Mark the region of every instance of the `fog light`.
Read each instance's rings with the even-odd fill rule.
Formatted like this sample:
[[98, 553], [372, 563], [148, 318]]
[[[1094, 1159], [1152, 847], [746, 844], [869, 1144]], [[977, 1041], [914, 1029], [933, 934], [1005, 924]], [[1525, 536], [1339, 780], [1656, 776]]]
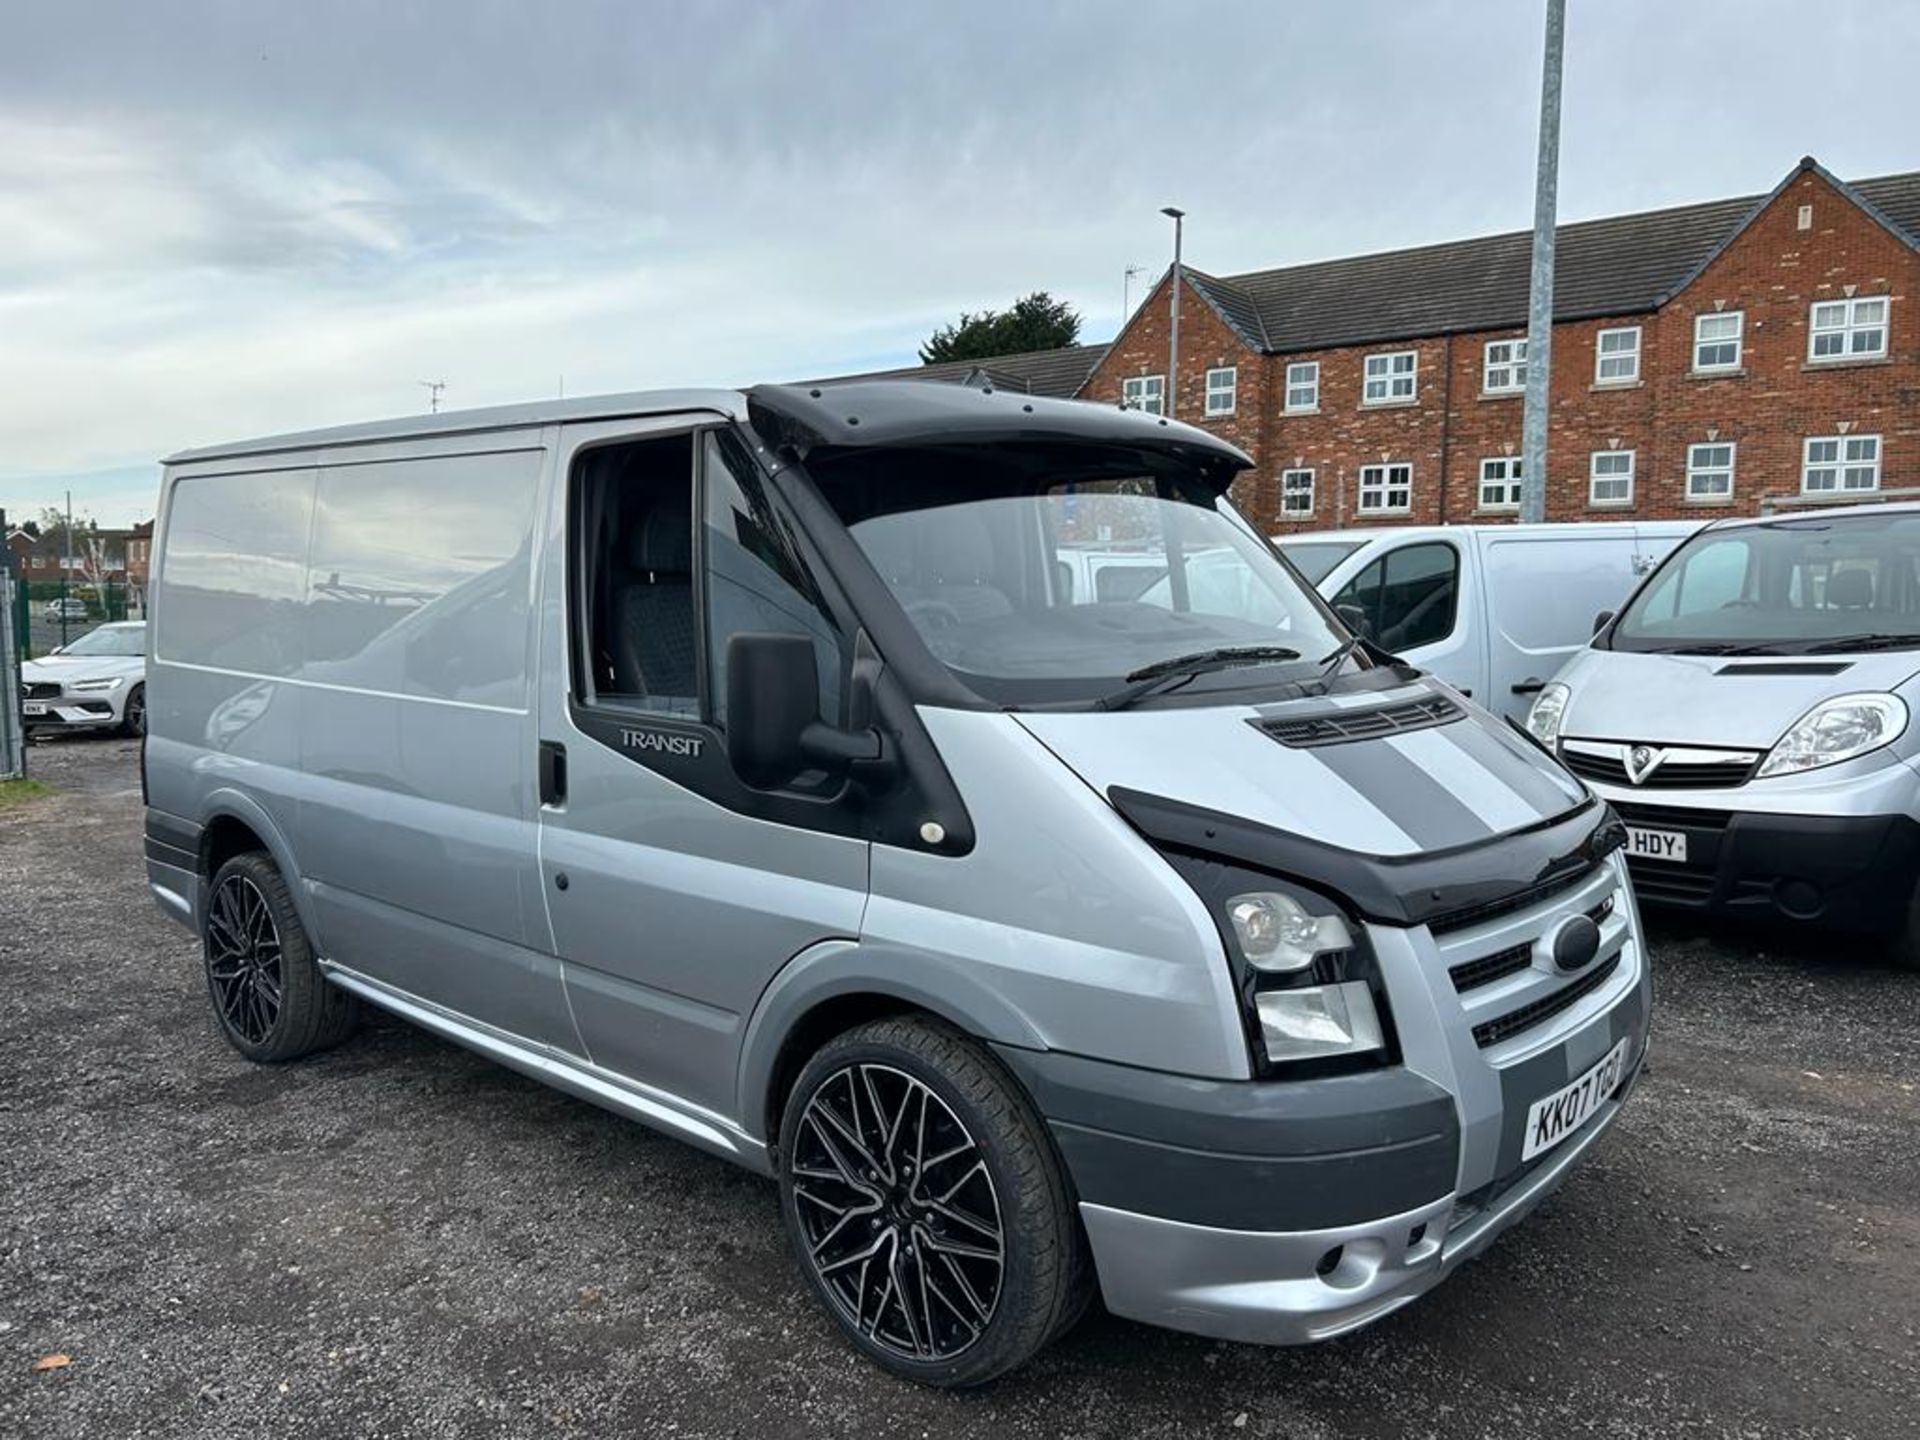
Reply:
[[1254, 997], [1268, 1059], [1278, 1061], [1361, 1054], [1385, 1048], [1382, 1031], [1369, 987], [1360, 980], [1331, 985], [1258, 992]]

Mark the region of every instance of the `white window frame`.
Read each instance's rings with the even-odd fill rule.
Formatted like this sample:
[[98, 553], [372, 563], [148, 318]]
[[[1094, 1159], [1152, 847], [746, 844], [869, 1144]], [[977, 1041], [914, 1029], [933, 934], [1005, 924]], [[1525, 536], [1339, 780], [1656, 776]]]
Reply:
[[[1595, 337], [1594, 384], [1601, 386], [1631, 385], [1639, 382], [1641, 374], [1641, 359], [1643, 344], [1642, 326], [1635, 325], [1612, 327], [1599, 330]], [[1607, 337], [1629, 335], [1634, 336], [1631, 348], [1608, 352], [1605, 347]], [[1628, 373], [1606, 374], [1607, 361], [1616, 361], [1630, 356], [1631, 368]]]
[[[1491, 395], [1521, 394], [1525, 391], [1528, 339], [1522, 336], [1486, 342], [1483, 351], [1483, 393]], [[1496, 358], [1495, 349], [1504, 353]]]
[[[1608, 449], [1590, 452], [1589, 483], [1589, 506], [1604, 508], [1630, 507], [1634, 502], [1637, 462], [1636, 450], [1630, 449]], [[1601, 496], [1596, 489], [1602, 481], [1612, 482], [1625, 480], [1625, 494]], [[1624, 459], [1624, 470], [1602, 474], [1602, 461]]]
[[[1165, 377], [1161, 374], [1150, 374], [1122, 378], [1122, 407], [1136, 409], [1148, 414], [1161, 415], [1165, 414]], [[1154, 387], [1150, 400], [1148, 394], [1149, 384]]]
[[[1316, 470], [1311, 467], [1288, 467], [1280, 472], [1279, 507], [1281, 520], [1291, 520], [1311, 516], [1314, 511], [1316, 492]], [[1304, 477], [1305, 506], [1291, 505], [1288, 482]]]
[[[1832, 364], [1885, 358], [1888, 354], [1892, 299], [1887, 293], [1814, 301], [1809, 308], [1807, 361], [1813, 364]], [[1877, 345], [1869, 349], [1855, 349], [1855, 337], [1877, 332]], [[1827, 337], [1839, 337], [1840, 350], [1824, 354], [1818, 352], [1820, 340]], [[1879, 319], [1865, 322], [1858, 318], [1861, 307], [1878, 306]], [[1822, 310], [1840, 312], [1839, 323], [1821, 323]]]
[[[1877, 493], [1881, 487], [1882, 464], [1884, 451], [1881, 434], [1851, 434], [1815, 436], [1804, 439], [1801, 490], [1806, 495], [1843, 495]], [[1849, 472], [1863, 472], [1871, 483], [1850, 485], [1846, 483]], [[1815, 485], [1812, 480], [1816, 471], [1832, 473], [1832, 484]], [[1832, 457], [1815, 458], [1815, 446], [1834, 446]], [[1854, 453], [1859, 447], [1871, 450], [1871, 460], [1861, 458]]]
[[[1692, 359], [1692, 370], [1699, 374], [1711, 374], [1737, 371], [1744, 362], [1744, 312], [1739, 310], [1703, 312], [1695, 316]], [[1732, 335], [1706, 338], [1702, 333], [1704, 327], [1713, 322], [1727, 320], [1734, 322]], [[1728, 345], [1732, 346], [1732, 357], [1726, 360], [1702, 361], [1702, 351], [1708, 349], [1716, 350]]]
[[[1362, 405], [1377, 406], [1415, 403], [1418, 391], [1418, 352], [1413, 350], [1368, 353], [1363, 360], [1363, 378]], [[1377, 383], [1381, 387], [1379, 395], [1373, 393]], [[1379, 374], [1375, 373], [1376, 361], [1380, 364]], [[1398, 363], [1403, 360], [1407, 362], [1403, 370]], [[1404, 383], [1404, 393], [1398, 388]]]
[[[1706, 441], [1689, 444], [1687, 455], [1685, 497], [1688, 501], [1699, 503], [1728, 503], [1732, 501], [1737, 470], [1737, 444], [1729, 441]], [[1725, 489], [1701, 490], [1698, 484], [1703, 478], [1725, 476]], [[1704, 462], [1700, 457], [1700, 451], [1726, 451], [1725, 465]]]
[[[1476, 495], [1477, 508], [1483, 511], [1496, 512], [1519, 511], [1521, 504], [1520, 488], [1522, 483], [1522, 456], [1516, 454], [1482, 458]], [[1503, 493], [1511, 492], [1511, 497], [1489, 502], [1487, 494], [1490, 485], [1499, 487]]]
[[[1411, 510], [1412, 470], [1411, 462], [1390, 461], [1360, 466], [1356, 513], [1369, 514], [1408, 514]], [[1404, 493], [1399, 504], [1392, 503], [1391, 496], [1396, 490]], [[1395, 478], [1394, 472], [1402, 472], [1399, 478]]]
[[[1235, 414], [1237, 402], [1237, 366], [1209, 368], [1205, 376], [1205, 390], [1204, 415], [1209, 416], [1221, 416]], [[1224, 396], [1224, 403], [1215, 403]], [[1225, 383], [1217, 383], [1223, 376]]]
[[[1285, 390], [1283, 399], [1284, 413], [1315, 413], [1319, 408], [1320, 382], [1320, 363], [1316, 361], [1288, 362], [1285, 373]], [[1308, 398], [1297, 404], [1294, 398], [1297, 391], [1308, 392]]]

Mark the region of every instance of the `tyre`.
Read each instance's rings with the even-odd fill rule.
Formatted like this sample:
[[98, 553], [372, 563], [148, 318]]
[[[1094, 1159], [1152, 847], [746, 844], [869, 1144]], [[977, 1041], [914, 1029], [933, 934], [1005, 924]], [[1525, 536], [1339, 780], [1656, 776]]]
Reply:
[[123, 734], [134, 737], [144, 736], [146, 728], [146, 705], [144, 693], [144, 684], [136, 684], [130, 692], [125, 703], [120, 728]]
[[983, 1047], [949, 1026], [928, 1019], [896, 1017], [861, 1025], [829, 1042], [803, 1067], [784, 1109], [779, 1142], [780, 1196], [789, 1237], [807, 1283], [858, 1349], [893, 1374], [932, 1386], [957, 1387], [982, 1384], [1021, 1365], [1080, 1316], [1092, 1286], [1069, 1183], [1044, 1126], [1021, 1090]]
[[238, 855], [223, 863], [212, 879], [202, 933], [209, 996], [222, 1031], [231, 1045], [249, 1060], [264, 1063], [284, 1062], [337, 1045], [350, 1034], [358, 1019], [357, 998], [325, 981], [282, 876], [268, 855], [257, 851]]

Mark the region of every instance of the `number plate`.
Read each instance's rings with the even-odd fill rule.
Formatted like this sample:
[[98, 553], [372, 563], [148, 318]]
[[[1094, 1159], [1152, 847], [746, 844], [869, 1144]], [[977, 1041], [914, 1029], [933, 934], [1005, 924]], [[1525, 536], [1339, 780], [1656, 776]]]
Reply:
[[46, 704], [29, 702], [23, 704], [23, 716], [28, 717], [43, 717], [48, 713]]
[[1600, 1062], [1566, 1087], [1535, 1102], [1528, 1112], [1522, 1160], [1529, 1160], [1560, 1143], [1586, 1123], [1617, 1087], [1624, 1073], [1629, 1041], [1622, 1039]]
[[1627, 831], [1629, 855], [1673, 863], [1686, 863], [1688, 859], [1688, 838], [1685, 832], [1647, 829], [1629, 826]]

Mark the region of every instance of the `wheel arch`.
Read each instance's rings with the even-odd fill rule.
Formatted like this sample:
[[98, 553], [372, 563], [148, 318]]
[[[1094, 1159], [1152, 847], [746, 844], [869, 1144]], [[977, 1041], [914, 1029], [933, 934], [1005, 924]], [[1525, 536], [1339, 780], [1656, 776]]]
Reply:
[[203, 813], [198, 860], [198, 893], [196, 899], [196, 922], [204, 916], [211, 881], [218, 868], [234, 855], [256, 849], [265, 851], [283, 876], [302, 926], [317, 945], [317, 931], [308, 898], [288, 842], [261, 804], [239, 791], [221, 790], [209, 795]]
[[763, 993], [750, 1018], [743, 1039], [737, 1089], [737, 1113], [744, 1128], [772, 1150], [777, 1144], [781, 1113], [789, 1088], [808, 1058], [832, 1038], [859, 1024], [888, 1015], [919, 1013], [938, 1019], [981, 1041], [1033, 1049], [1047, 1049], [1045, 1039], [1025, 1016], [979, 981], [936, 957], [902, 947], [837, 940], [813, 947], [788, 962]]

